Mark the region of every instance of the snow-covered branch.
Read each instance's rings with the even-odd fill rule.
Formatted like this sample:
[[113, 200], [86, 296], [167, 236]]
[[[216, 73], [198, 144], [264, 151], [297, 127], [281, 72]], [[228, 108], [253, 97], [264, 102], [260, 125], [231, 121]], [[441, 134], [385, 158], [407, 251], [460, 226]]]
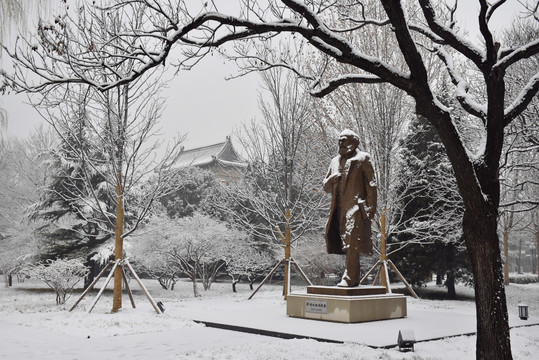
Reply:
[[338, 88], [344, 85], [349, 84], [357, 84], [380, 83], [386, 82], [379, 77], [374, 75], [364, 74], [366, 75], [346, 74], [332, 79], [324, 86], [320, 88], [313, 88], [310, 92], [312, 96], [319, 97], [323, 97], [329, 94]]
[[539, 72], [532, 77], [515, 98], [513, 102], [505, 109], [504, 114], [504, 126], [508, 125], [518, 116], [523, 112], [536, 97], [539, 90]]
[[469, 86], [465, 78], [461, 75], [453, 61], [452, 57], [441, 47], [437, 47], [436, 52], [439, 57], [444, 63], [452, 81], [455, 86], [456, 96], [457, 99], [463, 108], [469, 113], [475, 116], [485, 122], [486, 116], [486, 111], [485, 106], [475, 102], [469, 92]]
[[465, 39], [459, 36], [454, 29], [451, 28], [444, 25], [440, 19], [436, 14], [434, 5], [432, 4], [430, 0], [419, 0], [421, 7], [423, 13], [431, 31], [439, 37], [443, 39], [445, 43], [449, 45], [472, 61], [479, 67], [481, 66], [484, 56], [484, 54], [475, 46]]

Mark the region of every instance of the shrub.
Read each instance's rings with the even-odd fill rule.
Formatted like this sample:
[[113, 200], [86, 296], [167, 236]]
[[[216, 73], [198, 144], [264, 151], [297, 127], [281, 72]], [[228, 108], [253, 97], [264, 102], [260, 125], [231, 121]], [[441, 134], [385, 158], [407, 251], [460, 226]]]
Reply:
[[509, 281], [510, 283], [521, 284], [526, 284], [535, 283], [539, 282], [539, 278], [537, 275], [531, 274], [511, 274], [509, 277]]
[[49, 287], [55, 291], [56, 297], [56, 305], [64, 304], [67, 296], [73, 289], [88, 273], [88, 270], [80, 259], [75, 259], [68, 260], [60, 259], [56, 260], [48, 260], [44, 265], [43, 263], [35, 266], [30, 270], [30, 276], [39, 279], [46, 283]]

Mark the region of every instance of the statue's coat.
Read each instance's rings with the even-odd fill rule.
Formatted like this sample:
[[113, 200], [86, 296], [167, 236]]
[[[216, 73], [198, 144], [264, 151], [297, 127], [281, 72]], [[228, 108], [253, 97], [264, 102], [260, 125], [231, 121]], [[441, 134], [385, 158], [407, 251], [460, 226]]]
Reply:
[[[367, 153], [356, 150], [354, 154], [346, 161], [342, 170], [339, 169], [341, 160], [340, 154], [331, 160], [329, 169], [323, 184], [325, 192], [332, 193], [332, 199], [329, 218], [326, 227], [326, 240], [327, 252], [331, 254], [345, 254], [344, 244], [354, 240], [359, 242], [359, 249], [360, 253], [368, 255], [372, 254], [371, 228], [371, 221], [376, 211], [377, 192], [373, 166]], [[343, 177], [339, 181], [332, 184], [328, 183], [328, 178], [333, 174], [339, 174]], [[341, 226], [341, 222], [345, 222], [347, 226]]]

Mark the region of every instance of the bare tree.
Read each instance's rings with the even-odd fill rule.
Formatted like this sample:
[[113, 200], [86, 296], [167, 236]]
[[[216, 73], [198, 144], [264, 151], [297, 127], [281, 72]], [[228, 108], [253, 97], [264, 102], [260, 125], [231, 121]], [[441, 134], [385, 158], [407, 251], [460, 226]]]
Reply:
[[[77, 212], [84, 220], [95, 225], [102, 233], [114, 235], [115, 243], [113, 250], [116, 261], [123, 259], [123, 239], [135, 231], [141, 222], [148, 214], [155, 200], [168, 191], [168, 184], [174, 177], [174, 173], [169, 171], [180, 151], [181, 138], [176, 140], [171, 147], [160, 153], [161, 140], [155, 140], [158, 130], [157, 125], [163, 106], [163, 100], [157, 97], [162, 84], [158, 78], [152, 80], [143, 79], [102, 93], [88, 87], [75, 85], [62, 90], [54, 89], [36, 106], [55, 129], [70, 149], [81, 171], [72, 173], [70, 181], [74, 185], [69, 187], [66, 182], [65, 188], [73, 190], [59, 194], [65, 202], [81, 204], [84, 211]], [[113, 312], [122, 307], [121, 295], [122, 269], [117, 266], [114, 287]], [[97, 173], [105, 181], [97, 188], [93, 188], [92, 177]], [[108, 193], [107, 198], [113, 201], [112, 208], [104, 202], [101, 193]], [[132, 66], [127, 62], [126, 67]]]
[[44, 16], [51, 13], [51, 7], [53, 0], [3, 0], [0, 4], [0, 31], [0, 43], [4, 43], [8, 42], [7, 36], [8, 36], [16, 32], [25, 33], [28, 31], [31, 23], [39, 18], [39, 16]]
[[49, 182], [50, 175], [44, 152], [56, 143], [51, 130], [42, 126], [35, 131], [25, 140], [9, 139], [4, 150], [3, 156], [0, 160], [0, 181], [3, 185], [0, 189], [0, 240], [3, 251], [0, 257], [0, 267], [5, 277], [7, 285], [11, 285], [13, 276], [26, 265], [35, 261], [39, 254], [39, 238], [33, 233], [42, 224], [29, 221], [27, 210], [39, 198], [39, 190]]
[[239, 261], [250, 254], [239, 251], [249, 244], [246, 234], [222, 222], [200, 214], [196, 213], [191, 216], [175, 219], [171, 219], [164, 215], [154, 218], [150, 224], [142, 234], [136, 236], [134, 248], [135, 257], [142, 263], [145, 268], [162, 270], [166, 267], [167, 276], [173, 273], [180, 273], [187, 276], [193, 283], [193, 293], [195, 297], [200, 296], [197, 285], [201, 280], [204, 290], [209, 290], [219, 271], [224, 270], [228, 261]]
[[[60, 193], [56, 192], [63, 202], [75, 204], [78, 216], [104, 234], [109, 234], [115, 237], [113, 252], [116, 260], [124, 259], [123, 239], [132, 234], [147, 215], [157, 199], [169, 190], [169, 182], [174, 179], [174, 172], [169, 171], [180, 151], [180, 140], [172, 144], [172, 147], [159, 154], [161, 141], [156, 139], [158, 121], [163, 105], [156, 97], [160, 81], [140, 81], [101, 94], [90, 89], [70, 89], [66, 96], [55, 97], [50, 93], [46, 100], [38, 105], [44, 116], [53, 126], [73, 155], [76, 166], [81, 171], [72, 171], [64, 182], [64, 188], [70, 190]], [[121, 308], [121, 272], [115, 275], [115, 290], [113, 312]], [[103, 183], [94, 184], [96, 173]], [[113, 203], [107, 204], [103, 199], [108, 199]], [[58, 105], [51, 107], [51, 102]], [[80, 132], [82, 123], [84, 130]]]
[[[325, 170], [321, 169], [328, 161], [319, 161], [317, 148], [316, 133], [312, 119], [312, 99], [305, 92], [300, 81], [278, 68], [273, 68], [261, 74], [268, 100], [261, 96], [260, 105], [263, 117], [261, 125], [254, 122], [243, 126], [243, 131], [238, 137], [247, 154], [250, 168], [245, 177], [241, 182], [231, 184], [225, 188], [231, 200], [235, 201], [239, 208], [234, 214], [237, 221], [248, 228], [257, 238], [262, 239], [273, 247], [278, 246], [284, 248], [285, 273], [288, 274], [289, 260], [294, 242], [307, 231], [311, 231], [320, 226], [320, 211], [325, 199], [318, 190]], [[289, 278], [285, 274], [284, 294], [287, 295]]]
[[55, 291], [57, 305], [65, 304], [66, 299], [76, 285], [87, 275], [88, 271], [84, 264], [81, 260], [77, 259], [63, 260], [65, 259], [59, 259], [55, 260], [50, 260], [32, 267], [29, 271], [30, 276], [34, 277], [46, 283], [49, 287]]
[[[120, 261], [124, 258], [123, 240], [136, 230], [141, 222], [149, 213], [154, 202], [168, 190], [168, 185], [175, 175], [170, 169], [181, 150], [180, 146], [182, 138], [177, 139], [163, 153], [158, 151], [163, 142], [155, 138], [158, 132], [157, 123], [163, 108], [163, 100], [157, 96], [163, 84], [158, 77], [144, 77], [134, 82], [103, 92], [98, 92], [93, 88], [77, 84], [52, 89], [35, 105], [55, 129], [78, 159], [81, 171], [72, 182], [85, 184], [82, 190], [67, 194], [67, 201], [82, 202], [87, 211], [77, 213], [83, 217], [100, 214], [100, 221], [94, 217], [85, 219], [95, 224], [105, 233], [114, 234], [115, 242], [113, 249], [115, 260]], [[143, 14], [138, 7], [133, 13], [108, 15], [103, 12], [93, 15], [91, 21], [96, 27], [92, 33], [98, 38], [120, 48], [123, 42], [112, 34], [127, 28], [135, 28], [142, 20]], [[122, 306], [122, 267], [116, 267], [112, 312], [118, 311]], [[136, 62], [132, 59], [121, 63], [114, 74], [109, 74], [105, 71], [97, 71], [92, 75], [103, 80], [129, 72]], [[93, 187], [92, 177], [97, 172], [105, 180], [98, 190]], [[114, 199], [111, 210], [98, 194], [106, 191], [109, 199]], [[53, 53], [63, 52], [58, 46], [47, 50]], [[41, 26], [40, 31], [47, 32], [47, 26]], [[75, 120], [80, 126], [72, 126]], [[123, 24], [120, 19], [127, 20]], [[84, 129], [80, 132], [81, 125]]]
[[[520, 114], [505, 130], [505, 139], [500, 168], [501, 197], [500, 214], [500, 226], [503, 238], [505, 260], [504, 265], [504, 283], [509, 285], [509, 244], [513, 233], [525, 229], [533, 230], [534, 211], [536, 213], [539, 205], [538, 188], [539, 168], [538, 164], [539, 156], [539, 126], [535, 120], [539, 111], [539, 102], [536, 96], [527, 109]], [[507, 77], [509, 79], [507, 92], [514, 96], [524, 84], [524, 81], [533, 75], [539, 65], [539, 56], [535, 55], [517, 64], [508, 70]], [[515, 23], [503, 35], [504, 40], [516, 45], [525, 44], [539, 37], [539, 25], [535, 23]]]
[[253, 283], [260, 277], [266, 275], [274, 264], [273, 257], [266, 251], [262, 251], [256, 248], [254, 244], [244, 243], [235, 243], [230, 248], [225, 257], [227, 274], [232, 278], [232, 286], [233, 292], [236, 292], [236, 286], [240, 281], [242, 277], [246, 278], [249, 284], [250, 290], [253, 290]]
[[[539, 89], [539, 74], [535, 73], [525, 81], [515, 97], [507, 98], [505, 73], [508, 69], [539, 52], [539, 40], [535, 39], [523, 45], [504, 44], [496, 38], [489, 24], [493, 14], [504, 8], [505, 0], [490, 4], [485, 0], [478, 0], [477, 18], [483, 43], [476, 46], [459, 33], [455, 16], [456, 5], [436, 8], [430, 0], [418, 0], [421, 18], [417, 22], [405, 12], [401, 1], [381, 0], [385, 12], [380, 18], [348, 17], [347, 8], [363, 6], [358, 2], [310, 1], [285, 0], [260, 3], [244, 0], [236, 16], [219, 12], [212, 3], [203, 3], [203, 8], [194, 9], [181, 1], [164, 5], [152, 0], [119, 1], [106, 11], [130, 12], [135, 6], [145, 6], [144, 21], [140, 26], [116, 34], [126, 43], [120, 49], [114, 44], [96, 40], [84, 24], [78, 33], [72, 29], [64, 31], [64, 19], [46, 29], [42, 43], [51, 47], [31, 44], [11, 54], [20, 66], [4, 76], [8, 84], [20, 90], [40, 91], [62, 83], [83, 82], [105, 89], [128, 83], [171, 57], [174, 44], [185, 45], [178, 64], [190, 66], [215, 47], [245, 38], [256, 38], [259, 42], [278, 34], [295, 36], [328, 57], [328, 61], [351, 65], [355, 71], [335, 78], [312, 73], [313, 83], [311, 94], [322, 97], [344, 85], [362, 83], [388, 83], [404, 91], [415, 100], [417, 113], [429, 120], [438, 131], [454, 170], [465, 208], [463, 231], [474, 274], [477, 310], [477, 358], [512, 359], [499, 240], [497, 231], [500, 196], [499, 165], [504, 138], [504, 129], [527, 108]], [[364, 26], [391, 26], [406, 67], [401, 71], [391, 63], [365, 53], [355, 47], [344, 35]], [[425, 52], [435, 53], [451, 80], [451, 94], [468, 116], [460, 122], [455, 121], [452, 109], [442, 103], [434, 83], [437, 79], [430, 76], [425, 63]], [[470, 87], [463, 67], [455, 66], [457, 57], [463, 59], [480, 75], [480, 86]], [[115, 73], [118, 64], [127, 58], [137, 60], [130, 72]], [[87, 70], [93, 66], [103, 69], [115, 76], [96, 78]], [[343, 16], [343, 26], [333, 27], [325, 21], [330, 16]], [[20, 65], [40, 76], [40, 80], [30, 84]], [[475, 134], [478, 141], [470, 144], [462, 134], [465, 130]], [[54, 53], [54, 66], [47, 66], [47, 51]], [[281, 62], [274, 65], [291, 66]], [[48, 34], [59, 34], [57, 39]], [[135, 38], [136, 42], [126, 41]]]

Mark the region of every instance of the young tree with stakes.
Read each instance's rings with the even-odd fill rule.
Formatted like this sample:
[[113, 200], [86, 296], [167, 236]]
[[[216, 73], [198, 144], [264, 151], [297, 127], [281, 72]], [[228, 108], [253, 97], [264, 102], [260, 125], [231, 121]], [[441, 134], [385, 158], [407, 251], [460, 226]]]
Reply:
[[[54, 66], [46, 66], [49, 59], [39, 44], [18, 47], [16, 52], [9, 52], [20, 66], [10, 73], [3, 71], [5, 84], [20, 91], [42, 91], [63, 83], [84, 82], [104, 90], [128, 83], [173, 56], [182, 57], [178, 64], [191, 66], [215, 48], [233, 41], [248, 39], [262, 42], [271, 37], [289, 35], [305, 42], [328, 57], [328, 61], [351, 65], [354, 71], [344, 76], [329, 79], [322, 74], [311, 74], [313, 95], [322, 97], [342, 86], [355, 83], [388, 83], [404, 91], [415, 100], [417, 113], [427, 119], [438, 131], [452, 165], [465, 208], [463, 231], [473, 270], [477, 310], [477, 358], [512, 359], [499, 240], [497, 232], [500, 201], [499, 165], [504, 139], [504, 129], [527, 108], [539, 89], [539, 73], [530, 76], [514, 97], [507, 98], [505, 74], [509, 68], [539, 53], [539, 39], [534, 39], [523, 45], [516, 46], [497, 40], [490, 24], [493, 14], [504, 9], [505, 0], [490, 3], [485, 0], [478, 0], [477, 16], [482, 43], [474, 44], [458, 31], [455, 2], [438, 8], [429, 0], [418, 0], [421, 12], [410, 15], [406, 13], [401, 0], [381, 0], [385, 14], [379, 18], [348, 17], [347, 8], [363, 6], [360, 2], [310, 1], [289, 0], [260, 2], [244, 0], [236, 16], [217, 11], [213, 2], [202, 3], [203, 8], [197, 8], [190, 2], [178, 0], [165, 6], [153, 0], [128, 1], [118, 0], [106, 11], [129, 12], [135, 6], [144, 6], [144, 21], [133, 31], [117, 32], [118, 39], [138, 39], [120, 48], [103, 41], [94, 42], [95, 36], [87, 33], [85, 23], [77, 33], [73, 28], [62, 37], [61, 50], [54, 58]], [[398, 70], [393, 64], [360, 51], [344, 36], [364, 26], [391, 26], [398, 45], [394, 50], [400, 52], [406, 64], [406, 70]], [[435, 54], [451, 79], [451, 94], [468, 115], [466, 121], [457, 123], [453, 117], [453, 110], [442, 103], [434, 85], [437, 79], [430, 76], [425, 65], [425, 53]], [[113, 77], [93, 77], [85, 70], [94, 66], [113, 74], [119, 63], [128, 58], [137, 60], [130, 72], [118, 73]], [[457, 65], [457, 59], [464, 59], [473, 70], [481, 74], [481, 87], [473, 88], [467, 82], [466, 67]], [[344, 18], [343, 26], [334, 27], [326, 23], [327, 16], [340, 16]], [[468, 143], [461, 133], [472, 128], [480, 142]], [[36, 82], [29, 82], [23, 69], [36, 73], [41, 78]], [[527, 2], [531, 15], [536, 15], [536, 2]], [[185, 50], [182, 54], [172, 53], [173, 45], [179, 45]], [[52, 25], [53, 30], [64, 33], [60, 25]], [[290, 64], [276, 62], [275, 67], [280, 65], [290, 68]], [[58, 41], [51, 44], [58, 49]]]
[[[63, 193], [61, 200], [66, 205], [80, 210], [77, 214], [84, 221], [96, 229], [91, 234], [98, 234], [105, 239], [114, 238], [113, 254], [115, 263], [113, 304], [112, 311], [116, 312], [122, 308], [122, 299], [123, 263], [125, 259], [123, 245], [124, 239], [134, 232], [149, 213], [155, 201], [170, 190], [169, 183], [175, 178], [175, 174], [170, 168], [180, 152], [180, 141], [176, 142], [160, 158], [155, 155], [162, 142], [154, 140], [155, 130], [162, 108], [162, 102], [155, 98], [161, 83], [157, 80], [152, 82], [148, 81], [139, 81], [102, 93], [87, 88], [77, 89], [75, 85], [69, 89], [67, 96], [63, 95], [61, 101], [50, 92], [45, 102], [39, 105], [40, 110], [45, 111], [45, 117], [62, 137], [78, 169], [69, 173], [63, 187], [71, 192], [57, 191], [56, 194]], [[80, 133], [78, 127], [71, 126], [73, 115], [81, 116], [86, 128], [84, 134]], [[80, 103], [82, 93], [84, 101]]]
[[[179, 139], [159, 157], [155, 154], [162, 142], [155, 139], [157, 122], [163, 108], [163, 100], [156, 97], [162, 85], [158, 76], [146, 76], [133, 82], [102, 92], [83, 84], [69, 84], [64, 87], [48, 89], [47, 94], [34, 105], [63, 139], [63, 144], [68, 147], [72, 157], [77, 159], [79, 170], [71, 180], [74, 185], [63, 200], [72, 203], [78, 203], [83, 210], [77, 213], [100, 231], [114, 236], [114, 288], [112, 312], [116, 312], [122, 308], [122, 290], [124, 254], [123, 244], [125, 238], [135, 231], [141, 222], [148, 214], [155, 200], [169, 190], [169, 182], [175, 177], [170, 168], [181, 151]], [[112, 35], [125, 29], [137, 27], [143, 16], [140, 7], [126, 23], [120, 22], [121, 14], [109, 16], [104, 12], [92, 15], [92, 36], [119, 47], [121, 41]], [[60, 32], [48, 32], [53, 28], [40, 23], [38, 32], [55, 44], [43, 50], [51, 57], [64, 53]], [[120, 75], [120, 73], [110, 74], [95, 68], [91, 77], [105, 81]], [[127, 74], [133, 68], [135, 60], [123, 61], [117, 70]], [[106, 198], [112, 200], [112, 206], [108, 206], [103, 200], [102, 192], [107, 193]], [[81, 133], [80, 126], [72, 126], [72, 118], [76, 118], [84, 128]], [[100, 176], [101, 182], [98, 190], [95, 186], [95, 176]], [[65, 27], [66, 14], [64, 20], [56, 19], [61, 29]], [[91, 214], [100, 214], [98, 218]]]
[[240, 206], [240, 210], [234, 213], [236, 220], [246, 227], [259, 239], [263, 239], [272, 246], [276, 244], [284, 249], [284, 256], [255, 291], [252, 296], [282, 263], [285, 269], [283, 294], [286, 298], [290, 288], [291, 266], [295, 267], [309, 284], [311, 283], [291, 256], [291, 250], [296, 239], [319, 224], [320, 210], [324, 200], [318, 189], [325, 170], [320, 170], [316, 155], [315, 142], [310, 140], [314, 134], [311, 108], [312, 100], [305, 92], [299, 80], [288, 75], [283, 69], [273, 68], [260, 74], [270, 99], [259, 101], [263, 117], [261, 126], [255, 123], [243, 126], [243, 131], [238, 137], [246, 152], [251, 165], [244, 179], [225, 188], [230, 198]]

